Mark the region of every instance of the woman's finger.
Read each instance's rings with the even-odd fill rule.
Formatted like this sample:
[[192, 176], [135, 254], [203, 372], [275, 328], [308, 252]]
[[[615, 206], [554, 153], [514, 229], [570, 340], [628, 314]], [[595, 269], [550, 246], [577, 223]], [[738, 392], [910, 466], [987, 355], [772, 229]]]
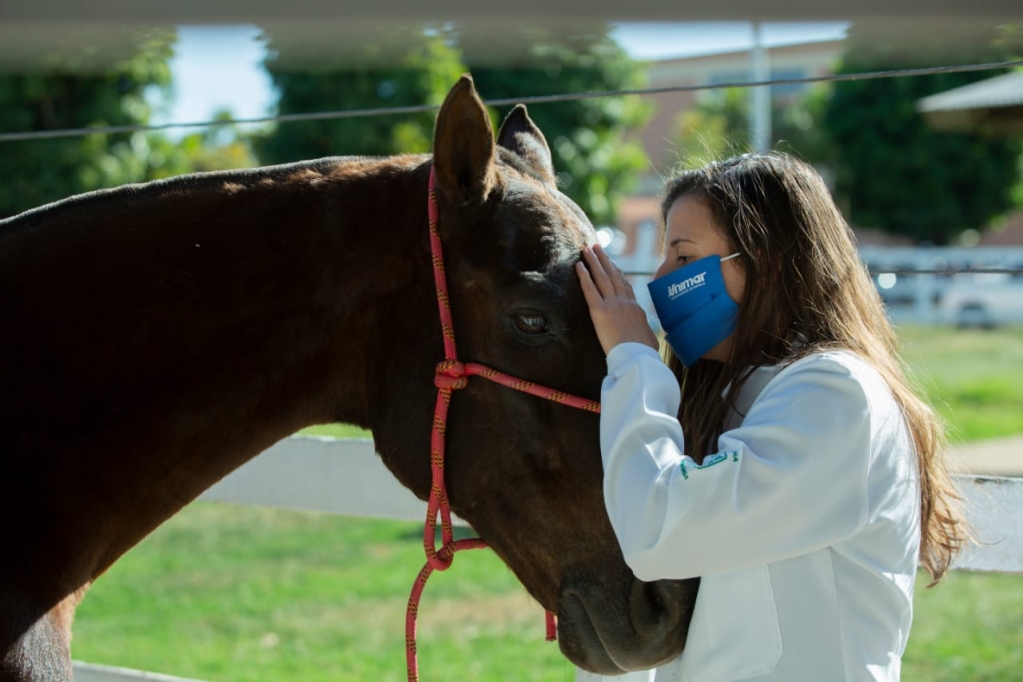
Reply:
[[[597, 336], [606, 354], [617, 344], [629, 341], [637, 341], [658, 349], [658, 342], [647, 322], [646, 314], [636, 301], [630, 285], [616, 265], [605, 257], [603, 266], [596, 254], [588, 248], [583, 251], [583, 260], [577, 263], [575, 267]], [[618, 282], [617, 286], [627, 290], [627, 294], [609, 290], [601, 291], [599, 278], [603, 278], [605, 287], [611, 287], [614, 281]]]
[[595, 252], [595, 248], [586, 247], [583, 251], [583, 257], [585, 261], [586, 268], [601, 297], [607, 298], [615, 295], [615, 288], [609, 277], [608, 273]]
[[607, 274], [609, 283], [612, 287], [615, 294], [625, 296], [631, 299], [635, 297], [631, 286], [624, 274], [618, 266], [598, 244], [593, 249], [602, 267]]
[[576, 264], [577, 274], [583, 294], [588, 306], [591, 310], [598, 306], [602, 303], [603, 298], [594, 283], [588, 269], [584, 263], [581, 261]]

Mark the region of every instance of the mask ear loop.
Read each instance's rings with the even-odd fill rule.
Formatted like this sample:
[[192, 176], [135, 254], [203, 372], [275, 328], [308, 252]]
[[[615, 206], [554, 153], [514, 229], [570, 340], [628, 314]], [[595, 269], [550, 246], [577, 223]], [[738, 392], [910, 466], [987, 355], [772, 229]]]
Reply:
[[720, 262], [724, 262], [737, 257], [740, 255], [740, 252], [737, 252], [723, 258], [721, 258]]

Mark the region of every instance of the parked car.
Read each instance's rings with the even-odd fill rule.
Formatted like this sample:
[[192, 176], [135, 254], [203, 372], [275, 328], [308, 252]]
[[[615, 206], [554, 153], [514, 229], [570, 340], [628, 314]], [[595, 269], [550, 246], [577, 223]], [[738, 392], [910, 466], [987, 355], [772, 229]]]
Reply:
[[975, 327], [990, 329], [1000, 326], [1023, 323], [1023, 276], [1018, 275], [983, 275], [968, 279], [956, 280], [949, 285], [942, 294], [940, 305], [940, 314], [943, 321], [962, 328]]

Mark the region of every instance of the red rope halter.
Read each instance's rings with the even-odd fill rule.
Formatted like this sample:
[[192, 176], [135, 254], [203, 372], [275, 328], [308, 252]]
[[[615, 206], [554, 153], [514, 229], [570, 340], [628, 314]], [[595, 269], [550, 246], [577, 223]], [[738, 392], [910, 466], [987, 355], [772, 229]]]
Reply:
[[[453, 391], [467, 386], [469, 376], [479, 376], [502, 385], [543, 398], [596, 413], [600, 413], [600, 403], [584, 399], [523, 380], [476, 363], [458, 362], [442, 252], [442, 246], [438, 230], [438, 212], [435, 194], [435, 174], [431, 166], [429, 182], [429, 230], [435, 283], [446, 358], [436, 366], [435, 383], [438, 389], [431, 439], [431, 461], [432, 481], [424, 528], [424, 544], [426, 563], [413, 584], [406, 613], [406, 657], [409, 682], [419, 682], [416, 642], [416, 620], [421, 596], [427, 580], [434, 570], [443, 571], [450, 567], [456, 551], [486, 547], [486, 543], [480, 538], [454, 540], [444, 476], [445, 450], [445, 433], [448, 409]], [[546, 611], [547, 641], [556, 640], [556, 620], [554, 614]], [[436, 548], [435, 535], [438, 512], [441, 520], [442, 542], [440, 549]]]

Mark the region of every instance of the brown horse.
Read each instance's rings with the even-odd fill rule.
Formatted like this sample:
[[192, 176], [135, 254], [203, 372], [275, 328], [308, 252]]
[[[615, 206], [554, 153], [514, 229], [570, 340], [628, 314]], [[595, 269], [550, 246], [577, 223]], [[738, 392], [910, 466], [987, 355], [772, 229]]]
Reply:
[[[202, 174], [77, 196], [0, 222], [0, 569], [0, 680], [69, 680], [72, 613], [90, 584], [127, 550], [213, 483], [284, 436], [311, 424], [345, 422], [371, 429], [379, 455], [401, 483], [425, 500], [430, 486], [429, 441], [435, 392], [433, 370], [443, 354], [427, 234], [427, 182], [432, 164], [437, 178], [440, 225], [460, 356], [571, 393], [596, 399], [606, 366], [572, 268], [583, 246], [596, 238], [586, 216], [557, 189], [548, 144], [520, 105], [508, 115], [495, 142], [489, 119], [467, 76], [451, 90], [437, 118], [433, 155], [328, 159], [252, 170]], [[560, 647], [572, 663], [605, 674], [653, 666], [681, 652], [697, 587], [694, 582], [639, 583], [625, 565], [603, 508], [597, 416], [476, 379], [454, 397], [449, 417], [447, 479], [453, 511], [471, 524], [544, 607], [558, 613]]]

